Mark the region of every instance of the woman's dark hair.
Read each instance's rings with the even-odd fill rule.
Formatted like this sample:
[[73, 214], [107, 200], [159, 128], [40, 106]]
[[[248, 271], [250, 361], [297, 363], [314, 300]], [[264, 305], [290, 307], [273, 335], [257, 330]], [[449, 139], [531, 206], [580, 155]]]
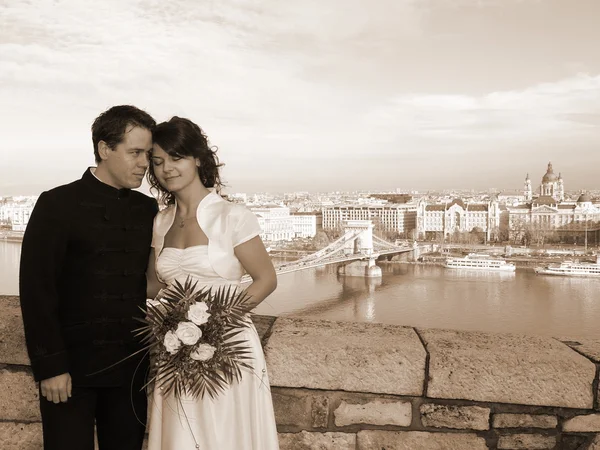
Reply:
[[[218, 149], [210, 144], [206, 135], [200, 127], [188, 119], [175, 116], [168, 121], [158, 124], [155, 128], [153, 134], [153, 142], [158, 145], [167, 153], [172, 156], [197, 158], [200, 162], [198, 169], [200, 180], [205, 187], [214, 188], [219, 193], [223, 186], [218, 169], [225, 164], [220, 163], [216, 153]], [[168, 205], [175, 202], [175, 196], [161, 186], [154, 172], [154, 168], [151, 163], [148, 173], [148, 180], [152, 189], [158, 190], [159, 200]]]
[[104, 141], [113, 150], [118, 144], [122, 142], [126, 131], [129, 126], [140, 127], [149, 130], [151, 133], [156, 125], [155, 120], [146, 112], [134, 106], [128, 105], [121, 105], [112, 107], [101, 114], [95, 119], [91, 127], [94, 152], [96, 163], [101, 161], [98, 149], [98, 145], [100, 141]]

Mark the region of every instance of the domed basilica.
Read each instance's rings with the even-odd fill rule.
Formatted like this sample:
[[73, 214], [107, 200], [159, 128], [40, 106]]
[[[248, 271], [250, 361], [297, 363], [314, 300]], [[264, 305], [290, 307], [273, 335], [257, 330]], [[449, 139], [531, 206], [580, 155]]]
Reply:
[[[548, 162], [547, 170], [542, 179], [540, 187], [540, 197], [550, 197], [556, 201], [561, 202], [565, 200], [564, 191], [564, 185], [562, 177], [560, 173], [556, 176], [553, 170], [552, 163]], [[525, 182], [525, 186], [524, 193], [526, 201], [531, 201], [533, 198], [533, 193], [531, 181], [528, 173]]]
[[551, 161], [549, 162], [539, 188], [539, 195], [535, 198], [529, 174], [526, 176], [523, 193], [525, 202], [519, 205], [507, 207], [509, 232], [510, 240], [516, 243], [527, 240], [533, 235], [538, 236], [537, 241], [544, 243], [545, 239], [563, 242], [569, 244], [586, 242], [596, 245], [600, 240], [600, 208], [593, 204], [592, 199], [588, 194], [583, 193], [574, 201], [565, 201], [564, 181], [560, 173], [555, 175]]

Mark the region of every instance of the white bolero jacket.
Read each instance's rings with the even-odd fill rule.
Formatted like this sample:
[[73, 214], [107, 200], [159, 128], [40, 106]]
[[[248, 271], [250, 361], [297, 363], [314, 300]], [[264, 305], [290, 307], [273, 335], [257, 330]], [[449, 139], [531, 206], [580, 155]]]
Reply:
[[[243, 205], [228, 202], [212, 190], [200, 203], [197, 208], [196, 217], [198, 224], [208, 239], [208, 255], [211, 266], [220, 277], [233, 282], [238, 282], [244, 273], [244, 269], [234, 253], [234, 247], [248, 241], [261, 233], [261, 229], [256, 215]], [[152, 246], [155, 251], [155, 263], [163, 248], [165, 236], [173, 224], [176, 214], [177, 205], [173, 204], [159, 212], [154, 220]]]

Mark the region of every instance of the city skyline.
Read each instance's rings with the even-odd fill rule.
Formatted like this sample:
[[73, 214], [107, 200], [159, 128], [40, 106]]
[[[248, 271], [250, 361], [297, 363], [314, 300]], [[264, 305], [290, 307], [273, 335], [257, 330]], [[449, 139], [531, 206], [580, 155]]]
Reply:
[[231, 192], [342, 191], [375, 190], [521, 189], [527, 172], [536, 188], [549, 160], [563, 176], [567, 191], [596, 189], [600, 120], [600, 62], [595, 45], [600, 35], [594, 19], [600, 16], [600, 4], [592, 0], [452, 0], [384, 1], [368, 5], [367, 0], [289, 3], [232, 0], [202, 4], [181, 0], [165, 4], [149, 0], [126, 4], [108, 1], [90, 8], [86, 2], [71, 0], [31, 3], [19, 0], [0, 6], [0, 96], [0, 119], [4, 125], [0, 138], [2, 195], [32, 195], [80, 177], [87, 166], [94, 165], [89, 125], [100, 112], [113, 104], [132, 103], [151, 112], [159, 122], [175, 114], [189, 117], [203, 127], [225, 163], [224, 176]]

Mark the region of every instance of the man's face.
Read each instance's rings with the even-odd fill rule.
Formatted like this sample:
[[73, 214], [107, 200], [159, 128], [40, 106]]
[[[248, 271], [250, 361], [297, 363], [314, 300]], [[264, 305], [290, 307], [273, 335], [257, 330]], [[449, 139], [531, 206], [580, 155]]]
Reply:
[[111, 151], [106, 152], [106, 158], [103, 162], [112, 181], [110, 184], [119, 189], [124, 188], [132, 189], [140, 187], [149, 164], [149, 153], [152, 149], [152, 135], [149, 130], [139, 127], [131, 126], [127, 128], [122, 141]]

